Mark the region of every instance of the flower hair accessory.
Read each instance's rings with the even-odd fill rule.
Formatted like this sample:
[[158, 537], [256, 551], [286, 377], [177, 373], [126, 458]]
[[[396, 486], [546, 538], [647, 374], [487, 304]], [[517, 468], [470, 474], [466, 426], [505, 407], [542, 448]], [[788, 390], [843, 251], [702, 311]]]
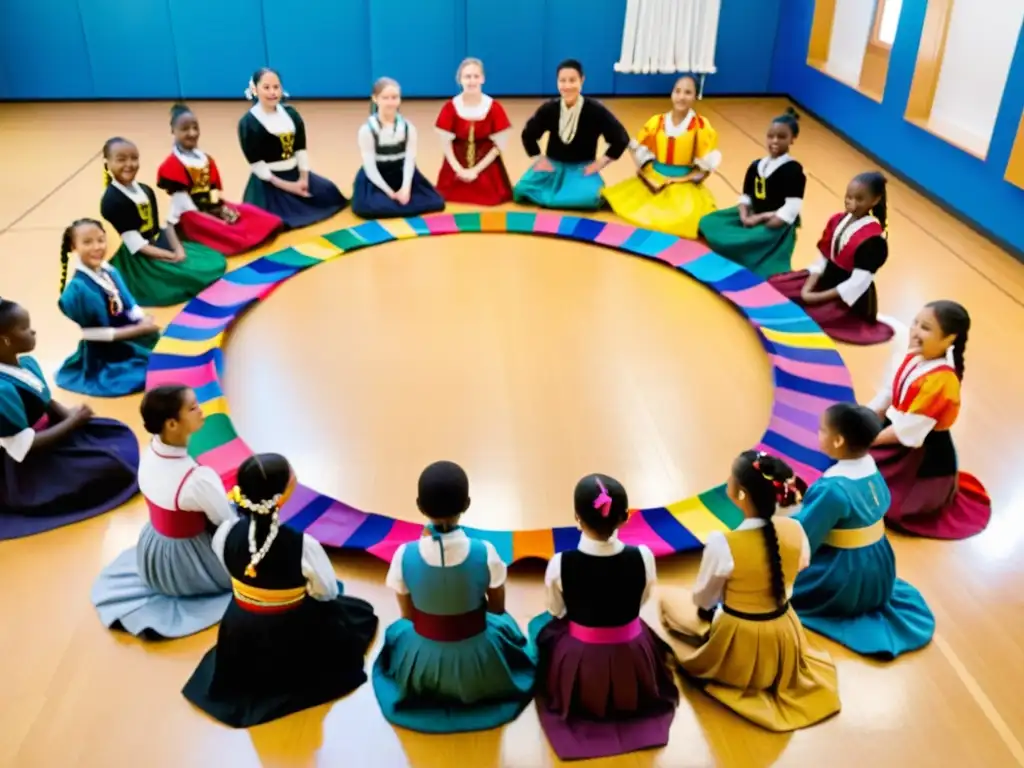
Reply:
[[244, 92], [245, 98], [250, 101], [254, 100], [257, 96], [257, 88], [255, 83], [251, 77]]
[[612, 500], [600, 478], [594, 477], [599, 490], [599, 494], [595, 499], [593, 503], [594, 508], [600, 510], [601, 516], [607, 518], [611, 510]]
[[[258, 503], [252, 501], [242, 494], [239, 487], [235, 486], [228, 494], [228, 499], [240, 508], [245, 509], [253, 513], [249, 524], [248, 537], [249, 550], [251, 557], [250, 563], [246, 567], [244, 573], [246, 577], [253, 578], [257, 576], [256, 566], [265, 558], [277, 536], [280, 527], [278, 519], [278, 505], [282, 497], [280, 493], [266, 501]], [[263, 515], [272, 515], [270, 529], [261, 547], [256, 547], [256, 515]]]
[[235, 486], [228, 495], [229, 500], [235, 504], [240, 508], [245, 509], [257, 515], [267, 515], [277, 510], [278, 505], [282, 498], [281, 494], [277, 494], [270, 499], [258, 503], [250, 500], [242, 494], [239, 487]]

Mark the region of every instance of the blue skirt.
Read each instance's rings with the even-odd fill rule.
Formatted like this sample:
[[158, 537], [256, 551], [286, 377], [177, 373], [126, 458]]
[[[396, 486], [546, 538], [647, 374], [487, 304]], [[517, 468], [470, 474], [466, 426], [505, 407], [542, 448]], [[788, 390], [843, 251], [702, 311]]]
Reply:
[[87, 519], [112, 510], [126, 502], [138, 493], [137, 473], [139, 464], [139, 444], [131, 429], [119, 422], [103, 418], [95, 418], [70, 434], [61, 442], [41, 451], [30, 451], [22, 462], [16, 462], [5, 452], [0, 453], [0, 540], [30, 536]]
[[150, 334], [136, 339], [108, 342], [81, 340], [75, 352], [65, 360], [55, 377], [56, 383], [65, 390], [96, 397], [118, 397], [141, 392], [145, 389], [145, 379], [151, 351], [159, 339], [159, 334]]
[[[270, 183], [251, 175], [244, 194], [244, 202], [254, 205], [279, 217], [282, 221], [286, 230], [302, 228], [328, 219], [341, 211], [347, 206], [348, 202], [334, 183], [310, 171], [308, 178], [310, 197], [300, 197], [279, 189]], [[290, 171], [274, 172], [277, 177], [286, 181], [295, 181], [300, 177], [297, 168]]]
[[537, 171], [532, 168], [525, 173], [513, 190], [514, 202], [531, 203], [544, 208], [580, 210], [598, 210], [604, 205], [601, 193], [604, 183], [600, 174], [584, 175], [584, 169], [590, 164], [565, 164], [550, 160], [554, 170], [550, 172]]
[[402, 205], [391, 199], [378, 187], [369, 180], [364, 170], [360, 168], [355, 179], [353, 192], [352, 211], [358, 216], [365, 219], [404, 218], [443, 211], [446, 203], [431, 183], [416, 168], [414, 172], [408, 205]]
[[887, 538], [869, 546], [857, 549], [838, 549], [824, 545], [814, 554], [810, 566], [800, 573], [795, 583], [791, 602], [805, 628], [823, 635], [862, 655], [891, 660], [904, 653], [920, 649], [929, 643], [936, 629], [934, 616], [917, 589], [905, 581], [896, 578], [895, 557]]

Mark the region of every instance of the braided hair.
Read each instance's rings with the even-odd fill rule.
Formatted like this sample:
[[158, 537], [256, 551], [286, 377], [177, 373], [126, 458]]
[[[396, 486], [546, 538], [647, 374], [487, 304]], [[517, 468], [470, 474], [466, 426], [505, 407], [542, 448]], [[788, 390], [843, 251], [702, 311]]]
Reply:
[[581, 522], [598, 535], [607, 539], [628, 519], [628, 498], [626, 490], [618, 480], [603, 474], [591, 474], [583, 478], [577, 483], [574, 493], [574, 509]]
[[971, 320], [968, 311], [959, 303], [949, 300], [937, 300], [926, 305], [934, 314], [941, 330], [944, 335], [956, 335], [952, 347], [954, 365], [958, 378], [962, 381], [964, 373], [964, 359], [965, 349], [971, 324]]
[[74, 243], [74, 237], [75, 231], [79, 226], [90, 225], [94, 225], [103, 230], [103, 224], [98, 220], [86, 217], [75, 220], [65, 229], [62, 235], [61, 252], [60, 251], [61, 263], [61, 272], [59, 293], [62, 294], [66, 286], [69, 261], [70, 254], [75, 250]]
[[104, 159], [103, 172], [103, 179], [104, 187], [109, 187], [113, 180], [113, 177], [109, 169], [108, 162], [114, 146], [121, 144], [134, 145], [131, 141], [119, 136], [115, 136], [108, 139], [104, 144], [102, 150], [102, 155]]
[[887, 193], [887, 179], [881, 172], [865, 172], [856, 176], [854, 180], [863, 185], [875, 196], [879, 198], [877, 203], [873, 207], [870, 212], [880, 223], [884, 231], [886, 238], [888, 238]]
[[268, 453], [252, 455], [240, 464], [237, 479], [238, 485], [231, 491], [231, 498], [239, 509], [250, 517], [248, 536], [251, 559], [244, 572], [247, 577], [256, 578], [256, 567], [265, 558], [278, 534], [280, 526], [279, 509], [292, 477], [291, 467], [286, 458], [278, 454]]
[[782, 606], [787, 600], [785, 581], [776, 528], [772, 519], [778, 507], [788, 507], [800, 502], [807, 486], [796, 477], [792, 469], [783, 460], [765, 453], [751, 450], [741, 454], [734, 464], [733, 473], [737, 482], [750, 496], [752, 504], [759, 518], [767, 522], [762, 528], [771, 574], [772, 589], [777, 605]]
[[774, 118], [771, 123], [783, 124], [789, 128], [794, 139], [798, 137], [800, 130], [800, 114], [791, 106], [786, 109], [785, 113]]

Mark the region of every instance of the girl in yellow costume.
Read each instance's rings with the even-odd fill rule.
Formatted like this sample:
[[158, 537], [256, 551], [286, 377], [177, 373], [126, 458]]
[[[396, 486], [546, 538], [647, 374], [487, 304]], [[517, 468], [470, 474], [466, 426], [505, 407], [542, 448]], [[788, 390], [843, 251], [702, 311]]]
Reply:
[[692, 107], [696, 97], [696, 81], [691, 75], [677, 79], [672, 92], [672, 111], [650, 118], [630, 146], [638, 169], [636, 176], [609, 188], [604, 189], [602, 193], [616, 214], [636, 226], [662, 231], [689, 239], [697, 238], [700, 220], [704, 215], [716, 210], [715, 199], [702, 182], [721, 164], [721, 154], [718, 149], [718, 135], [706, 118], [696, 113]]
[[[747, 450], [735, 460], [726, 490], [730, 500], [744, 513], [745, 520], [733, 531], [709, 535], [691, 600], [665, 599], [661, 603], [662, 621], [671, 634], [670, 643], [677, 654], [682, 672], [704, 688], [705, 692], [746, 719], [772, 732], [788, 732], [815, 724], [839, 712], [836, 669], [828, 653], [812, 648], [802, 625], [789, 600], [797, 574], [810, 564], [810, 544], [799, 522], [776, 514], [776, 510], [799, 502], [802, 488], [787, 463], [766, 454]], [[680, 640], [699, 648], [687, 650]]]

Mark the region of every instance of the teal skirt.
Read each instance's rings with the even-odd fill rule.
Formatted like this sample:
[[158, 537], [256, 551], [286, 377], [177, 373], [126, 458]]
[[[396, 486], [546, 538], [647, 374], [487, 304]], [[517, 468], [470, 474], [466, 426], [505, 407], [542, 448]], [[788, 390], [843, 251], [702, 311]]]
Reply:
[[[174, 263], [151, 258], [141, 253], [131, 253], [123, 243], [110, 261], [111, 265], [117, 268], [129, 290], [140, 306], [147, 307], [173, 306], [188, 301], [222, 277], [226, 270], [227, 263], [225, 256], [200, 243], [184, 241], [181, 243], [187, 257], [182, 262]], [[170, 248], [163, 234], [156, 244], [163, 248]]]
[[765, 278], [792, 270], [791, 261], [796, 241], [796, 225], [773, 229], [762, 224], [752, 227], [745, 227], [740, 219], [738, 206], [706, 214], [700, 221], [699, 233], [715, 253], [728, 259]]
[[576, 210], [599, 210], [603, 204], [601, 193], [604, 183], [599, 173], [585, 175], [584, 170], [590, 164], [566, 164], [555, 161], [549, 161], [555, 170], [549, 172], [539, 171], [532, 168], [528, 170], [514, 187], [513, 198], [516, 203], [531, 203], [544, 208]]

